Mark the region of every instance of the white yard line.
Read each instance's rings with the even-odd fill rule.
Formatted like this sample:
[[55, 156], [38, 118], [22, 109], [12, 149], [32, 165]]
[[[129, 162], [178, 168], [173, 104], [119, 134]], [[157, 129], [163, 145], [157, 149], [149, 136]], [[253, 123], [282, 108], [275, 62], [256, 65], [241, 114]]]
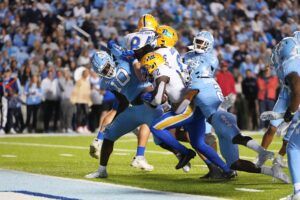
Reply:
[[[49, 144], [34, 143], [16, 142], [0, 142], [0, 144], [7, 145], [25, 146], [38, 147], [56, 148], [72, 149], [87, 150], [90, 148], [81, 146], [61, 145]], [[169, 155], [173, 153], [160, 151], [151, 150], [147, 150], [147, 153], [158, 154], [165, 155]], [[114, 148], [115, 151], [124, 152], [136, 152], [136, 150], [126, 149], [124, 149]]]
[[10, 158], [16, 158], [17, 156], [16, 155], [8, 154], [2, 154], [1, 157]]
[[253, 189], [247, 188], [235, 188], [235, 190], [246, 192], [264, 192], [264, 190]]

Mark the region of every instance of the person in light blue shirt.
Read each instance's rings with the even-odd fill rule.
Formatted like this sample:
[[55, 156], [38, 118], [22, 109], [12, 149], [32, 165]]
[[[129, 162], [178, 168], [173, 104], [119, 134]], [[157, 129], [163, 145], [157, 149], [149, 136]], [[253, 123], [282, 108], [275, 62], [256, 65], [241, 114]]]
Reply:
[[[42, 99], [42, 91], [40, 87], [39, 81], [37, 76], [32, 76], [30, 80], [30, 81], [27, 82], [24, 89], [24, 92], [26, 96], [26, 103], [27, 113], [26, 122], [26, 126], [29, 132], [35, 132], [37, 123], [37, 115]], [[31, 120], [32, 118], [32, 122]]]

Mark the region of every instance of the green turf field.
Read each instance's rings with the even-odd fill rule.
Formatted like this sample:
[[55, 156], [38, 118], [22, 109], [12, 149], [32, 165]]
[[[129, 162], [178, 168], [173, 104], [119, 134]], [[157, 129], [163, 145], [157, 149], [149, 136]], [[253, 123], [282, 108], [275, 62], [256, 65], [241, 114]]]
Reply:
[[[287, 195], [292, 193], [292, 185], [287, 185], [277, 181], [273, 182], [272, 178], [267, 176], [250, 174], [239, 172], [237, 178], [233, 180], [225, 182], [213, 182], [201, 180], [198, 178], [208, 172], [203, 163], [198, 157], [192, 160], [192, 168], [189, 173], [185, 173], [181, 170], [175, 170], [177, 159], [158, 147], [151, 141], [148, 143], [146, 155], [147, 159], [155, 168], [153, 172], [146, 172], [130, 167], [131, 161], [135, 153], [136, 144], [136, 140], [134, 136], [130, 135], [124, 137], [116, 143], [114, 152], [109, 163], [108, 172], [110, 176], [106, 179], [96, 179], [93, 181], [98, 181], [128, 185], [158, 190], [185, 193], [206, 195], [234, 199], [279, 199]], [[18, 137], [0, 138], [0, 168], [25, 171], [35, 173], [83, 179], [85, 175], [97, 169], [98, 165], [98, 161], [88, 156], [88, 147], [93, 137], [89, 136], [43, 136], [41, 137]], [[253, 160], [256, 154], [240, 146], [241, 155], [249, 159]], [[281, 145], [281, 139], [277, 137], [270, 149], [276, 152]], [[237, 191], [237, 188], [256, 189], [256, 192]], [[254, 136], [259, 142], [261, 141], [261, 136]], [[271, 161], [266, 164], [271, 165]]]

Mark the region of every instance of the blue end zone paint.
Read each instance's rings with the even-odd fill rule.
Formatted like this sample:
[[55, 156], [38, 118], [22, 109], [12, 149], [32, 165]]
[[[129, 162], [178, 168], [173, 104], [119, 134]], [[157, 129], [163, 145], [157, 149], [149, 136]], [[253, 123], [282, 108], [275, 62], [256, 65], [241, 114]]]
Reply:
[[26, 191], [0, 191], [1, 192], [11, 192], [24, 194], [32, 196], [41, 197], [47, 198], [50, 199], [68, 200], [80, 200], [75, 198], [70, 198], [66, 197], [53, 195], [40, 193], [36, 192]]
[[[0, 169], [0, 191], [21, 191], [29, 192], [32, 194], [46, 194], [52, 196], [63, 197], [67, 200], [72, 199], [97, 200], [155, 200], [153, 199], [164, 200], [220, 200], [220, 198], [211, 197], [205, 196], [184, 194], [158, 191], [126, 186], [83, 180], [42, 175], [9, 170]], [[29, 194], [22, 193], [25, 195], [31, 195]], [[1, 198], [1, 192], [0, 193], [0, 200]], [[63, 199], [62, 197], [57, 199]]]

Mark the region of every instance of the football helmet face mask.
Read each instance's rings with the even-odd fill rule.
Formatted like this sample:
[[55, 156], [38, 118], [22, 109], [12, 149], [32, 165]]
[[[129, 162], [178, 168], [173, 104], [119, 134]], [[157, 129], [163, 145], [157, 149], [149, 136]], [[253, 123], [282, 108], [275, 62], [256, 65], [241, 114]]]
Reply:
[[159, 54], [154, 52], [150, 52], [143, 56], [141, 60], [141, 64], [142, 68], [145, 68], [148, 74], [148, 75], [152, 75], [153, 73], [160, 65], [165, 64], [164, 57]]
[[100, 51], [93, 54], [91, 61], [92, 68], [99, 76], [111, 79], [115, 77], [116, 75], [116, 71], [115, 64], [113, 61], [113, 60], [109, 54], [104, 51]]
[[158, 27], [158, 23], [154, 16], [153, 16], [150, 14], [146, 14], [144, 15], [139, 19], [138, 24], [138, 31], [147, 30], [156, 31], [157, 27]]
[[174, 47], [176, 44], [178, 40], [178, 36], [177, 33], [172, 27], [164, 25], [162, 25], [157, 28], [158, 39], [157, 37], [157, 46], [160, 47]]
[[212, 50], [213, 48], [214, 40], [213, 36], [210, 32], [206, 31], [201, 31], [195, 36], [193, 42], [193, 46], [194, 50], [198, 53], [205, 53]]

